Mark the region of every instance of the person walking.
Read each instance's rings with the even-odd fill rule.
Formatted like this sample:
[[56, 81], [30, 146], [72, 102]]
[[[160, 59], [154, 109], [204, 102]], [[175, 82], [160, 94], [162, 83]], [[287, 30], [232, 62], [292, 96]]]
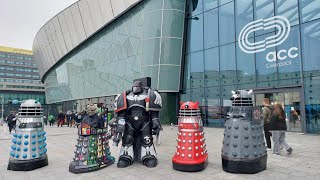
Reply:
[[53, 126], [54, 122], [54, 116], [51, 114], [48, 116], [49, 126]]
[[73, 113], [69, 110], [68, 109], [66, 117], [67, 123], [67, 127], [69, 127], [71, 123], [71, 117], [72, 119], [71, 114]]
[[65, 114], [61, 111], [60, 110], [58, 117], [58, 121], [57, 125], [59, 128], [59, 125], [62, 127], [64, 123], [65, 118]]
[[78, 128], [83, 119], [86, 115], [86, 111], [83, 111], [76, 114], [76, 124], [77, 128]]
[[266, 141], [267, 146], [267, 150], [271, 150], [271, 139], [272, 133], [270, 131], [270, 121], [273, 109], [273, 108], [270, 104], [270, 102], [268, 98], [264, 98], [262, 102], [263, 106], [262, 111], [262, 116], [264, 123], [264, 133]]
[[278, 155], [280, 155], [281, 146], [282, 146], [287, 150], [287, 154], [290, 155], [292, 154], [293, 149], [289, 146], [285, 140], [285, 134], [287, 129], [286, 122], [286, 116], [284, 110], [280, 104], [276, 104], [274, 107], [274, 111], [272, 114], [270, 124], [270, 129], [272, 133], [272, 137], [274, 145], [273, 150], [273, 154]]
[[11, 132], [14, 128], [15, 130], [16, 118], [14, 114], [14, 112], [10, 112], [10, 113], [6, 119], [9, 129], [9, 133], [11, 134]]
[[75, 122], [76, 116], [74, 111], [72, 111], [70, 115], [70, 129], [72, 126], [76, 127]]

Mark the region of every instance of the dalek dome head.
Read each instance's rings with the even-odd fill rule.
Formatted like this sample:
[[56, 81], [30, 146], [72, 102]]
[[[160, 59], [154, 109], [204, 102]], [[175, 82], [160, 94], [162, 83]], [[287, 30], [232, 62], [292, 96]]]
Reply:
[[32, 99], [28, 99], [28, 100], [23, 101], [20, 106], [17, 116], [19, 120], [18, 123], [19, 121], [18, 126], [21, 122], [22, 124], [24, 123], [39, 122], [39, 123], [43, 121], [43, 110], [41, 104], [36, 100]]
[[252, 92], [254, 91], [250, 90], [238, 90], [236, 91], [231, 91], [232, 93], [232, 98], [229, 99], [232, 101], [232, 106], [253, 106], [252, 97]]
[[189, 102], [180, 102], [180, 109], [183, 110], [198, 110], [199, 108], [199, 102], [193, 102], [187, 101]]
[[187, 102], [180, 102], [180, 108], [179, 115], [182, 116], [200, 116], [200, 113], [199, 102], [193, 102], [189, 101]]

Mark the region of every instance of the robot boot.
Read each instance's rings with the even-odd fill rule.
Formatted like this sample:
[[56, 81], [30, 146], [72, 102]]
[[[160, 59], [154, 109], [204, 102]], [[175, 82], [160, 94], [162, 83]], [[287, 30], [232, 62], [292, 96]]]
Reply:
[[123, 146], [121, 147], [119, 160], [117, 164], [117, 167], [120, 168], [124, 168], [130, 166], [133, 162], [133, 145], [129, 146]]

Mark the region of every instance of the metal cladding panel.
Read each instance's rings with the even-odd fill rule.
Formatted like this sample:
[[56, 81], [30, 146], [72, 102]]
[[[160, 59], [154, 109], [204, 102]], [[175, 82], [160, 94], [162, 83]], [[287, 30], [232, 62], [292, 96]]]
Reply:
[[138, 0], [124, 0], [126, 7], [127, 8], [129, 8], [131, 5], [136, 3], [140, 1]]
[[75, 3], [64, 10], [45, 24], [38, 32], [33, 43], [33, 50], [35, 58], [39, 67], [39, 73], [42, 79], [44, 74], [63, 57], [76, 47], [79, 45], [101, 28], [109, 23], [121, 14], [137, 3], [141, 2], [143, 0], [80, 0]]
[[44, 29], [45, 29], [45, 31], [49, 44], [48, 48], [51, 48], [52, 54], [53, 55], [53, 59], [55, 59], [59, 58], [57, 51], [55, 40], [55, 31], [53, 26], [53, 21], [49, 21], [47, 25]]
[[102, 17], [101, 10], [99, 6], [99, 2], [97, 1], [96, 1], [92, 3], [88, 3], [89, 8], [93, 24], [94, 25], [94, 29], [99, 29], [100, 26], [101, 28], [104, 24]]
[[115, 16], [117, 16], [121, 14], [126, 8], [126, 6], [124, 0], [110, 0], [114, 15]]
[[83, 24], [86, 34], [92, 34], [97, 30], [96, 27], [93, 22], [93, 18], [90, 11], [89, 7], [89, 3], [88, 0], [81, 0], [78, 5], [79, 5], [80, 12], [82, 19]]
[[71, 45], [71, 49], [72, 48], [78, 45], [82, 40], [83, 39], [79, 39], [77, 35], [77, 28], [74, 23], [72, 11], [70, 10], [73, 8], [68, 8], [65, 12], [64, 14], [67, 27], [66, 25], [66, 28], [68, 28], [63, 31], [68, 33], [67, 34], [70, 38], [72, 47]]
[[64, 39], [67, 51], [68, 53], [71, 50], [73, 46], [71, 40], [67, 23], [65, 16], [66, 15], [62, 13], [57, 16], [60, 23], [61, 31], [62, 29], [63, 39]]
[[60, 58], [65, 54], [67, 53], [66, 45], [64, 41], [62, 32], [61, 27], [59, 22], [58, 17], [57, 17], [53, 19], [53, 24], [55, 25], [53, 25], [55, 32], [55, 40], [56, 38], [55, 45], [56, 45], [59, 58]]
[[79, 5], [77, 4], [75, 4], [70, 7], [70, 8], [72, 15], [74, 25], [76, 32], [74, 32], [77, 36], [78, 42], [81, 42], [82, 40], [87, 38], [87, 36], [84, 30], [84, 27], [82, 22], [82, 18], [80, 12]]
[[110, 1], [109, 0], [105, 1], [107, 0], [97, 0], [98, 3], [101, 10], [102, 17], [102, 21], [104, 22], [108, 22], [112, 20], [114, 16], [113, 13]]

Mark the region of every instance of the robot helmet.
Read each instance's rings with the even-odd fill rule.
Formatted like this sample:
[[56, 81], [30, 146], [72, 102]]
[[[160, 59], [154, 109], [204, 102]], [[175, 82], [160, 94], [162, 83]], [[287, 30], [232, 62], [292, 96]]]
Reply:
[[97, 106], [94, 104], [90, 104], [88, 105], [87, 106], [87, 113], [90, 115], [88, 116], [93, 116], [96, 112]]
[[132, 90], [134, 94], [138, 94], [142, 92], [143, 90], [143, 86], [141, 82], [140, 81], [136, 81], [133, 83]]

